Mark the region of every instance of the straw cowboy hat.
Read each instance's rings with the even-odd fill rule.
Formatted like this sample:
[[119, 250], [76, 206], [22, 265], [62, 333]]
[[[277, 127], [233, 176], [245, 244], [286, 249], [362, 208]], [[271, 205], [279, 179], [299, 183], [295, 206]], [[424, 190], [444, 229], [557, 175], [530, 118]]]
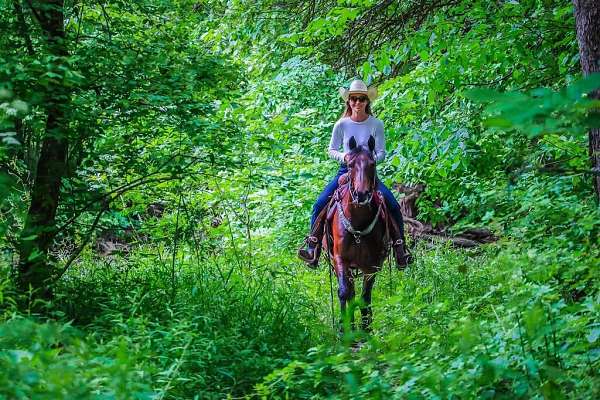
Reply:
[[339, 89], [339, 94], [346, 102], [351, 94], [362, 94], [366, 95], [371, 102], [377, 98], [377, 89], [374, 87], [369, 87], [361, 80], [355, 80], [350, 84], [350, 88], [348, 89], [341, 87]]

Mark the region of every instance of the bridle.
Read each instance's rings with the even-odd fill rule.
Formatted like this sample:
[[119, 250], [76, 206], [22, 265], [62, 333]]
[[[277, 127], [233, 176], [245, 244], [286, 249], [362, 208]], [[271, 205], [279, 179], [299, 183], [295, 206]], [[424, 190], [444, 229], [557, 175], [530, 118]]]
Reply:
[[351, 203], [358, 206], [364, 206], [370, 204], [372, 200], [376, 185], [377, 178], [376, 171], [374, 176], [371, 189], [368, 191], [368, 195], [366, 199], [361, 202], [358, 200], [358, 196], [352, 185], [353, 180], [349, 170], [348, 175], [348, 189], [350, 193], [352, 199]]
[[348, 181], [348, 188], [351, 196], [352, 202], [351, 200], [352, 204], [354, 204], [358, 206], [362, 206], [370, 204], [371, 201], [373, 196], [374, 190], [374, 188], [370, 189], [368, 193], [369, 193], [366, 199], [362, 202], [358, 201], [358, 197], [352, 185], [352, 180], [349, 174]]

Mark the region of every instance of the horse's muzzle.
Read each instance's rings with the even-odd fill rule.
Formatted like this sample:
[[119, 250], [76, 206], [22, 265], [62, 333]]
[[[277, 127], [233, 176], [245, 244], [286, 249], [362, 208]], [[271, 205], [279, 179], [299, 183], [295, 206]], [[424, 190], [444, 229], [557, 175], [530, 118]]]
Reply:
[[364, 191], [358, 192], [357, 190], [356, 195], [354, 203], [358, 205], [365, 205], [369, 203], [370, 203], [373, 193], [372, 191]]

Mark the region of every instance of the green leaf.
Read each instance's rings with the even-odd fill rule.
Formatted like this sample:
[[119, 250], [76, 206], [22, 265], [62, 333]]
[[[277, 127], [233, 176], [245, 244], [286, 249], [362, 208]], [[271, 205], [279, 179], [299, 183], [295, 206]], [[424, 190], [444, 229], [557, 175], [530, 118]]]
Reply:
[[502, 97], [501, 94], [494, 90], [486, 88], [474, 88], [476, 89], [471, 89], [464, 92], [464, 96], [469, 99], [478, 102], [490, 102], [498, 99]]
[[484, 125], [485, 126], [489, 127], [508, 128], [512, 127], [514, 125], [508, 119], [500, 117], [491, 117], [493, 118], [488, 118], [483, 121]]
[[593, 343], [597, 341], [597, 340], [600, 336], [600, 328], [596, 327], [597, 328], [593, 328], [591, 332], [587, 335], [587, 339], [589, 343]]
[[549, 380], [541, 386], [541, 390], [545, 400], [562, 400], [566, 398], [563, 394], [559, 385], [553, 381]]
[[567, 89], [567, 93], [570, 98], [576, 100], [580, 99], [583, 95], [592, 92], [593, 90], [600, 89], [600, 71], [595, 73], [591, 74], [584, 78], [577, 81], [570, 85]]
[[527, 334], [531, 337], [534, 337], [540, 334], [541, 327], [545, 325], [545, 316], [544, 309], [540, 305], [536, 305], [527, 310], [524, 314], [524, 322]]

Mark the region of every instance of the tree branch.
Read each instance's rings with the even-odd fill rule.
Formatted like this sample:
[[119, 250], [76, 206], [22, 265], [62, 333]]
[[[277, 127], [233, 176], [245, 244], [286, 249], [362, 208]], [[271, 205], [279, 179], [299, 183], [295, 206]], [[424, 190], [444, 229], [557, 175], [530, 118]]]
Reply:
[[56, 281], [61, 278], [74, 261], [76, 260], [79, 255], [88, 244], [91, 237], [97, 226], [101, 216], [109, 207], [109, 202], [105, 202], [100, 210], [96, 216], [94, 221], [87, 234], [85, 238], [77, 250], [73, 253], [72, 253], [67, 262], [63, 268], [55, 278], [55, 282]]
[[106, 11], [104, 4], [100, 3], [100, 5], [104, 19], [105, 19], [107, 32], [109, 39], [109, 41], [112, 41], [112, 36], [110, 28], [110, 19]]

